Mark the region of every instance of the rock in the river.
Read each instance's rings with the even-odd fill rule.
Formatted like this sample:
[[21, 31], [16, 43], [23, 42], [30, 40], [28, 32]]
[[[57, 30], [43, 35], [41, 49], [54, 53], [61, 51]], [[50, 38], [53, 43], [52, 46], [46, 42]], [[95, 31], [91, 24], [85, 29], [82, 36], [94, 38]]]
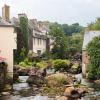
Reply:
[[75, 88], [73, 87], [69, 87], [65, 89], [64, 96], [69, 96], [70, 97], [71, 96], [73, 91], [74, 91]]
[[89, 91], [85, 88], [80, 88], [76, 89], [78, 92], [80, 96], [80, 97], [84, 95], [84, 94], [88, 92]]
[[2, 95], [6, 96], [11, 94], [8, 92], [2, 92]]
[[100, 79], [98, 80], [95, 81], [96, 84], [100, 84]]
[[45, 77], [46, 75], [46, 68], [42, 69], [36, 68], [38, 67], [33, 67], [29, 72], [30, 77], [32, 75], [42, 76]]
[[68, 97], [62, 96], [63, 97], [60, 97], [56, 100], [69, 100]]
[[73, 87], [70, 87], [66, 88], [66, 89], [64, 93], [64, 96], [71, 98], [71, 100], [75, 99], [78, 98], [76, 99], [80, 98], [80, 95], [77, 90]]
[[27, 76], [30, 70], [28, 69], [19, 69], [18, 72], [19, 76]]
[[30, 84], [31, 85], [32, 84], [39, 85], [39, 86], [44, 84], [45, 83], [45, 79], [42, 77], [40, 77], [36, 75], [32, 75], [31, 77], [30, 75], [26, 82]]

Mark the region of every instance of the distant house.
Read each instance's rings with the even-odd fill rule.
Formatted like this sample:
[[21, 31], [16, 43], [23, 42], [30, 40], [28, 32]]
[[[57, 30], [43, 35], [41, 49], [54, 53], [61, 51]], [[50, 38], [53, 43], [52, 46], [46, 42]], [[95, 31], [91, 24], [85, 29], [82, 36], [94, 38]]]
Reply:
[[[38, 21], [35, 19], [28, 19], [29, 34], [29, 51], [31, 51], [39, 55], [43, 54], [44, 52], [50, 50], [50, 37], [48, 35], [48, 30], [49, 30], [47, 26], [43, 24], [43, 22]], [[18, 14], [18, 18], [13, 17], [11, 20], [11, 22], [15, 27], [19, 27], [19, 18], [22, 17], [27, 17], [26, 14]], [[20, 33], [17, 34], [21, 35], [23, 33], [18, 34]]]
[[84, 37], [83, 45], [82, 50], [82, 70], [83, 76], [86, 76], [87, 70], [87, 66], [89, 62], [89, 59], [86, 49], [90, 41], [92, 41], [94, 37], [96, 37], [100, 36], [100, 31], [86, 31]]
[[13, 25], [6, 21], [1, 18], [0, 19], [0, 52], [1, 50], [0, 55], [1, 58], [0, 59], [3, 60], [2, 56], [3, 57], [5, 58], [8, 65], [8, 72], [12, 73], [13, 71], [13, 50], [16, 49], [16, 43], [15, 38], [16, 40], [16, 34], [14, 33], [14, 29]]

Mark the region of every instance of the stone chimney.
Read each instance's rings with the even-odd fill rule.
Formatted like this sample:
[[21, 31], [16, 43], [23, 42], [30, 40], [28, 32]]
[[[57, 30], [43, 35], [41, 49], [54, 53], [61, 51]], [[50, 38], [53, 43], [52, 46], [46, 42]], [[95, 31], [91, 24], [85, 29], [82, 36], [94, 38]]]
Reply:
[[22, 14], [18, 14], [18, 19], [20, 19], [20, 17], [24, 17], [27, 18], [27, 15], [24, 13], [20, 13]]
[[3, 19], [9, 22], [10, 16], [10, 6], [6, 5], [5, 4], [3, 8], [2, 6], [2, 19]]

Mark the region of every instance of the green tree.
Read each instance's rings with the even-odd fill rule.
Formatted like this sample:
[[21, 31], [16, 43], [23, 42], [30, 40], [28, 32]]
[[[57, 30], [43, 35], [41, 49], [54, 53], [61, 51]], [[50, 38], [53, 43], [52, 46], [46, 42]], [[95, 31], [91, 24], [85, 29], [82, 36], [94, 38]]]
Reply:
[[72, 36], [67, 36], [67, 58], [73, 59], [74, 55], [77, 55], [75, 54], [80, 53], [80, 55], [82, 51], [83, 37], [83, 33], [82, 32], [80, 33], [73, 33]]
[[100, 30], [100, 18], [99, 19], [98, 17], [94, 23], [90, 23], [88, 26], [89, 29], [92, 30]]
[[83, 29], [83, 27], [78, 24], [80, 23], [75, 23], [71, 25], [66, 24], [62, 24], [62, 28], [65, 34], [68, 36], [72, 35], [72, 33], [80, 33]]
[[20, 28], [23, 35], [23, 46], [22, 50], [24, 48], [26, 51], [26, 55], [27, 55], [29, 47], [29, 34], [28, 23], [28, 19], [24, 17], [20, 17]]
[[56, 24], [52, 24], [50, 27], [50, 31], [49, 34], [54, 38], [55, 42], [55, 43], [54, 47], [52, 51], [53, 55], [55, 55], [56, 58], [59, 58], [64, 59], [66, 56], [66, 44], [67, 40], [66, 42], [66, 36], [65, 36], [61, 26], [59, 24], [55, 23]]
[[88, 75], [90, 79], [100, 79], [100, 37], [95, 37], [88, 45], [87, 50], [89, 57], [89, 64], [88, 67], [89, 65], [88, 70], [89, 75]]

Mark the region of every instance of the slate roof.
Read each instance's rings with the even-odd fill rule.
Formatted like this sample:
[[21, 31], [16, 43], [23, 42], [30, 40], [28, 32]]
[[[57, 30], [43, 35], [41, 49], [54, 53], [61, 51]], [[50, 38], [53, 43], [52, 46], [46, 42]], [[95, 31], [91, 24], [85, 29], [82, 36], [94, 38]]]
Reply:
[[0, 26], [4, 27], [3, 26], [7, 27], [11, 27], [14, 26], [10, 23], [6, 21], [1, 18], [0, 19]]
[[35, 22], [34, 19], [30, 19], [28, 22], [29, 27], [39, 32], [41, 32], [41, 31], [38, 26], [38, 23]]
[[96, 37], [100, 36], [100, 31], [87, 31], [89, 32], [85, 32], [83, 44], [82, 50], [86, 50], [86, 48], [89, 42], [92, 41], [93, 38]]
[[17, 18], [13, 17], [11, 20], [11, 22], [13, 25], [18, 27], [19, 26], [19, 22]]

